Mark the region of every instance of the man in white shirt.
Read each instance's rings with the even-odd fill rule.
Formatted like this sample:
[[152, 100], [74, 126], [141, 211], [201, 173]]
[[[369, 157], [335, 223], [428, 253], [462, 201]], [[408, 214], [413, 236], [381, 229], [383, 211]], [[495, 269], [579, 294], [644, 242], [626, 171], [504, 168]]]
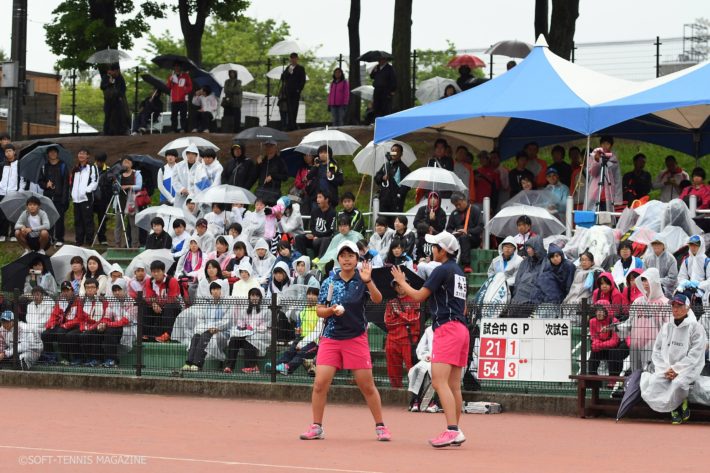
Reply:
[[[0, 202], [8, 195], [25, 189], [25, 180], [19, 174], [19, 163], [16, 157], [16, 152], [15, 147], [12, 143], [8, 143], [5, 147], [4, 151], [5, 157], [4, 163], [0, 167]], [[5, 241], [10, 229], [10, 223], [7, 219], [4, 213], [0, 210], [0, 242]], [[10, 241], [16, 241], [16, 237], [12, 236]]]
[[40, 209], [41, 202], [37, 196], [30, 196], [26, 202], [26, 209], [20, 216], [15, 225], [15, 234], [19, 243], [25, 250], [24, 254], [34, 251], [38, 251], [43, 254], [50, 244], [50, 239], [49, 230], [50, 226], [48, 217], [45, 211]]
[[196, 128], [191, 131], [195, 132], [202, 131], [202, 132], [209, 133], [210, 124], [214, 118], [219, 106], [219, 102], [209, 86], [205, 86], [196, 91], [192, 101], [193, 105], [200, 107], [196, 113]]
[[81, 148], [77, 155], [77, 165], [72, 172], [71, 181], [71, 197], [74, 204], [74, 220], [76, 245], [81, 246], [85, 244], [89, 246], [92, 242], [94, 234], [93, 207], [93, 193], [96, 189], [98, 185], [98, 171], [96, 167], [88, 162], [90, 154], [87, 148]]

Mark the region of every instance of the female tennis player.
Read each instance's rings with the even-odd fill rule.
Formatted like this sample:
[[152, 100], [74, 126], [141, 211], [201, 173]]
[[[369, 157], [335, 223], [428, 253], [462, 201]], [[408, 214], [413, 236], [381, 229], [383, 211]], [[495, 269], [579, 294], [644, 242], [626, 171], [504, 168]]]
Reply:
[[459, 243], [453, 235], [447, 232], [443, 232], [436, 235], [425, 235], [426, 242], [431, 243], [434, 260], [442, 264], [435, 268], [420, 290], [414, 289], [408, 284], [404, 274], [398, 267], [392, 267], [392, 275], [394, 279], [406, 293], [418, 303], [427, 300], [432, 317], [432, 327], [434, 332], [431, 362], [432, 383], [438, 395], [446, 417], [447, 429], [435, 438], [428, 441], [434, 447], [460, 446], [466, 439], [459, 425], [462, 408], [461, 379], [462, 369], [467, 365], [469, 344], [469, 331], [466, 324], [465, 307], [467, 288], [466, 279], [462, 270], [456, 262], [456, 256], [459, 250]]
[[365, 305], [368, 298], [377, 303], [382, 302], [382, 295], [374, 284], [371, 278], [371, 265], [367, 262], [363, 262], [360, 271], [356, 270], [359, 258], [359, 252], [355, 243], [346, 240], [338, 246], [337, 255], [340, 271], [322, 283], [317, 307], [317, 315], [327, 320], [320, 341], [316, 361], [316, 374], [312, 394], [312, 405], [313, 421], [306, 432], [300, 435], [301, 440], [312, 440], [326, 438], [322, 423], [329, 388], [338, 369], [351, 370], [357, 385], [364, 396], [374, 418], [376, 438], [380, 441], [391, 441], [391, 433], [383, 422], [380, 395], [374, 384], [370, 351], [367, 334], [367, 320], [365, 314]]

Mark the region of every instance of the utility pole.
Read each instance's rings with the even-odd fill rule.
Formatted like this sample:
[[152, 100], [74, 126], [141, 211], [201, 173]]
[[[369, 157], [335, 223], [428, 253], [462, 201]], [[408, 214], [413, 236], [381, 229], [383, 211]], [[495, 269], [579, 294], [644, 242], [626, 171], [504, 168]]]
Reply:
[[9, 88], [8, 125], [8, 132], [11, 136], [13, 140], [18, 140], [22, 135], [22, 126], [23, 122], [22, 111], [24, 103], [24, 99], [26, 82], [26, 52], [27, 30], [27, 0], [13, 0], [11, 60], [15, 63], [16, 67], [17, 79], [16, 87]]

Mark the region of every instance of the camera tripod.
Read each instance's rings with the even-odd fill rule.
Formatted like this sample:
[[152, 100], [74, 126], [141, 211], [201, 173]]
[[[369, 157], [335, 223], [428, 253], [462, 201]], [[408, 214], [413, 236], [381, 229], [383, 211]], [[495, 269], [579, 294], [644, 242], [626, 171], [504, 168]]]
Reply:
[[[600, 169], [600, 178], [598, 184], [598, 189], [597, 200], [595, 208], [597, 216], [597, 225], [599, 222], [599, 212], [602, 211], [602, 198], [604, 197], [605, 187], [608, 185], [611, 190], [611, 183], [608, 174], [608, 165], [609, 157], [602, 155], [600, 159], [601, 160]], [[608, 195], [606, 202], [606, 207], [605, 211], [613, 211], [615, 207], [613, 200], [613, 195]]]
[[[105, 223], [107, 216], [111, 215], [120, 217], [121, 233], [126, 244], [126, 248], [130, 248], [128, 241], [125, 225], [125, 217], [120, 200], [120, 193], [122, 190], [116, 181], [112, 186], [112, 196], [105, 211], [98, 228], [101, 228]], [[98, 234], [96, 234], [92, 243], [92, 247], [97, 243]]]

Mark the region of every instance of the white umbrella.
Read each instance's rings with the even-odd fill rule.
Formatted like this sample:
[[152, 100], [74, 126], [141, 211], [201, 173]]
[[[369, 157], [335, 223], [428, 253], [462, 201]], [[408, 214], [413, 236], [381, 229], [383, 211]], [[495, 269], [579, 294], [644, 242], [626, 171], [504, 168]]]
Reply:
[[523, 205], [507, 207], [499, 211], [489, 222], [489, 230], [495, 235], [502, 237], [518, 234], [517, 223], [518, 217], [525, 215], [531, 219], [532, 225], [532, 230], [543, 238], [552, 235], [562, 234], [565, 230], [565, 226], [547, 210], [542, 208]]
[[300, 53], [302, 50], [301, 46], [294, 40], [283, 40], [273, 45], [269, 50], [267, 54], [270, 56], [289, 55], [292, 53]]
[[420, 188], [438, 191], [466, 191], [467, 187], [456, 174], [443, 168], [437, 167], [422, 167], [412, 172], [408, 175], [400, 182], [400, 186], [406, 186], [412, 188]]
[[55, 274], [59, 281], [64, 280], [71, 270], [71, 259], [75, 256], [81, 257], [85, 266], [87, 261], [90, 256], [97, 256], [106, 275], [110, 273], [111, 264], [101, 255], [96, 251], [91, 249], [69, 245], [63, 245], [50, 259]]
[[384, 163], [386, 158], [385, 154], [390, 152], [392, 145], [397, 144], [403, 147], [403, 152], [401, 159], [408, 167], [417, 160], [416, 156], [410, 145], [400, 141], [390, 140], [379, 144], [375, 146], [373, 141], [369, 142], [354, 158], [354, 163], [358, 173], [372, 176], [380, 170]]
[[[288, 66], [286, 65], [281, 65], [273, 68], [265, 74], [265, 76], [271, 79], [276, 80], [280, 80], [281, 77], [283, 72]], [[310, 80], [307, 74], [306, 73], [306, 80]]]
[[232, 204], [236, 203], [250, 205], [254, 203], [256, 199], [256, 196], [248, 190], [236, 186], [225, 184], [208, 188], [196, 194], [192, 199], [193, 202], [202, 203], [228, 203]]
[[444, 95], [444, 91], [447, 86], [451, 85], [455, 88], [457, 92], [461, 91], [455, 80], [437, 76], [423, 81], [419, 84], [415, 93], [417, 99], [423, 104], [435, 101], [441, 99]]
[[145, 268], [146, 272], [150, 273], [150, 264], [155, 261], [162, 261], [165, 265], [166, 271], [173, 265], [174, 260], [170, 250], [166, 249], [158, 249], [154, 250], [146, 250], [135, 256], [124, 272], [125, 275], [132, 275], [137, 265]]
[[371, 85], [364, 85], [355, 88], [351, 90], [351, 93], [360, 97], [365, 100], [369, 101], [373, 101], [374, 91], [374, 87]]
[[182, 137], [174, 140], [166, 144], [158, 153], [159, 156], [165, 156], [165, 152], [174, 148], [180, 154], [184, 149], [193, 144], [199, 148], [201, 147], [213, 149], [218, 152], [220, 148], [215, 145], [211, 142], [203, 138], [189, 136], [191, 137]]
[[92, 64], [109, 64], [116, 63], [127, 60], [131, 60], [131, 56], [127, 53], [121, 50], [108, 48], [103, 50], [98, 51], [87, 58], [86, 62]]
[[361, 147], [360, 143], [348, 134], [338, 130], [328, 129], [326, 126], [326, 129], [312, 132], [305, 136], [296, 148], [296, 151], [302, 152], [298, 148], [304, 145], [309, 145], [309, 149], [314, 146], [319, 146], [327, 144], [333, 151], [333, 155], [352, 155], [354, 151]]
[[152, 229], [150, 221], [155, 217], [161, 217], [164, 221], [164, 227], [165, 231], [171, 228], [174, 220], [178, 219], [182, 219], [187, 223], [193, 225], [196, 223], [195, 217], [186, 212], [181, 208], [168, 205], [161, 205], [159, 206], [149, 207], [137, 213], [135, 217], [135, 222], [137, 226], [150, 232]]
[[225, 82], [229, 77], [229, 71], [234, 69], [237, 73], [237, 78], [241, 81], [241, 85], [245, 86], [254, 80], [253, 76], [246, 67], [239, 64], [225, 63], [226, 64], [221, 64], [213, 68], [210, 72], [218, 83], [223, 87]]

